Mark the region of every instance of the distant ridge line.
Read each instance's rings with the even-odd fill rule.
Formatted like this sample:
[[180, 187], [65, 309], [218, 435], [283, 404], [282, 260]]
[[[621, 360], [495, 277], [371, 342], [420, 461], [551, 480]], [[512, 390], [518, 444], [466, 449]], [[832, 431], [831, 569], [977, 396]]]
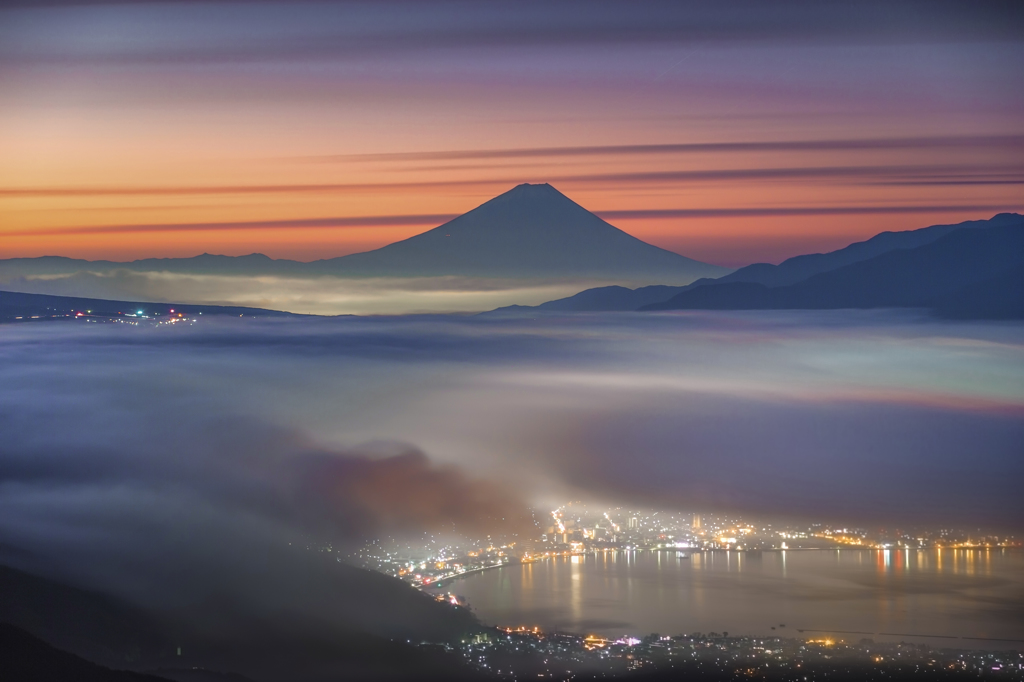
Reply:
[[819, 629], [797, 628], [797, 632], [804, 633], [849, 634], [892, 636], [926, 638], [960, 639], [965, 640], [990, 641], [1024, 642], [1024, 639], [1012, 638], [986, 637], [957, 636], [947, 635], [937, 635], [913, 633], [874, 632], [864, 631], [851, 631], [828, 629]]

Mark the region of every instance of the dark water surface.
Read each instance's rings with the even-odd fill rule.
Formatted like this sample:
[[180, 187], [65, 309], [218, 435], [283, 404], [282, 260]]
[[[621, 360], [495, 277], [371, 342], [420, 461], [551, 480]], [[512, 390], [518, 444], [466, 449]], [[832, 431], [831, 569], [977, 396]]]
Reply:
[[952, 647], [1024, 648], [1024, 552], [1017, 550], [869, 550], [865, 549], [747, 552], [715, 551], [689, 554], [687, 559], [674, 552], [635, 551], [603, 552], [505, 567], [470, 575], [444, 585], [441, 589], [465, 596], [478, 616], [486, 623], [608, 635], [726, 631], [734, 635], [766, 635], [805, 636], [829, 633], [854, 642], [862, 637], [890, 641], [917, 641]]

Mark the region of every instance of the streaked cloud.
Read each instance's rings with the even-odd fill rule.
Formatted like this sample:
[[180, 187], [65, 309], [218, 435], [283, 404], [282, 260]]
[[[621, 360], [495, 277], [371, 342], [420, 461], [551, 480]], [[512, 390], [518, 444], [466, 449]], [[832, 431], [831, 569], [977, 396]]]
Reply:
[[976, 212], [986, 213], [1017, 210], [1019, 206], [995, 206], [987, 205], [960, 206], [950, 205], [927, 205], [909, 206], [892, 205], [888, 206], [829, 206], [779, 207], [668, 209], [605, 211], [596, 212], [608, 220], [620, 219], [675, 219], [696, 218], [796, 216], [915, 214]]
[[[845, 165], [841, 166], [810, 166], [708, 169], [687, 169], [638, 172], [572, 174], [553, 174], [533, 180], [568, 185], [605, 184], [654, 184], [737, 181], [786, 180], [867, 181], [882, 182], [992, 182], [996, 184], [1024, 181], [1024, 166], [914, 165]], [[339, 183], [307, 184], [178, 186], [0, 187], [0, 198], [39, 197], [79, 197], [98, 196], [247, 194], [312, 193], [335, 193], [342, 194], [493, 187], [505, 188], [527, 181], [516, 177], [496, 177], [458, 180], [442, 180], [426, 182]]]
[[[57, 3], [69, 24], [75, 20], [94, 30], [130, 24], [142, 30], [125, 40], [95, 41], [66, 27], [39, 40], [39, 18], [43, 14], [23, 5], [9, 10], [9, 30], [1, 53], [5, 60], [52, 63], [98, 63], [191, 64], [277, 60], [355, 59], [389, 54], [449, 50], [487, 50], [644, 45], [788, 43], [800, 45], [1019, 40], [1024, 17], [1011, 3], [892, 3], [825, 4], [796, 0], [768, 5], [748, 0], [724, 6], [687, 2], [650, 2], [640, 13], [627, 2], [564, 0], [556, 2], [495, 2], [468, 4], [455, 2], [315, 3], [188, 3], [178, 6], [155, 3]], [[218, 26], [217, 30], [192, 33], [180, 30], [199, 21]]]
[[20, 233], [11, 232], [7, 234], [46, 234], [50, 235], [71, 234], [103, 234], [161, 232], [176, 232], [222, 230], [250, 230], [296, 228], [306, 229], [315, 228], [376, 227], [427, 225], [435, 226], [457, 216], [450, 214], [426, 214], [424, 215], [404, 215], [313, 218], [254, 221], [230, 221], [220, 222], [102, 225], [34, 230]]
[[836, 5], [805, 0], [713, 6], [687, 2], [414, 2], [254, 2], [100, 2], [6, 3], [0, 10], [0, 142], [6, 162], [0, 176], [1, 257], [53, 254], [113, 259], [254, 251], [303, 260], [370, 250], [444, 221], [521, 182], [553, 182], [587, 208], [599, 210], [639, 238], [698, 259], [732, 266], [829, 248], [882, 231], [920, 227], [957, 211], [941, 208], [920, 222], [898, 220], [902, 209], [877, 212], [873, 207], [979, 207], [986, 213], [1013, 208], [1024, 176], [1020, 70], [1024, 16], [1014, 5], [964, 2]]
[[[433, 227], [457, 217], [453, 214], [427, 214], [423, 215], [405, 215], [287, 219], [262, 221], [229, 221], [221, 222], [93, 225], [0, 232], [12, 236], [33, 235], [116, 234], [129, 233], [255, 230], [307, 229], [336, 229], [350, 227], [397, 227], [427, 225]], [[620, 219], [665, 220], [696, 218], [799, 216], [976, 213], [986, 215], [997, 212], [1021, 210], [1021, 205], [988, 205], [933, 205], [827, 206], [653, 209], [593, 211], [599, 216], [609, 221]]]
[[448, 187], [460, 187], [484, 184], [508, 184], [508, 180], [459, 181], [379, 183], [305, 184], [178, 186], [144, 186], [48, 187], [0, 188], [0, 197], [108, 196], [165, 195], [251, 194], [361, 192], [427, 189], [438, 189]]
[[410, 161], [488, 160], [538, 158], [726, 153], [733, 152], [819, 152], [865, 150], [934, 149], [987, 147], [1024, 147], [1024, 135], [974, 135], [970, 136], [947, 136], [859, 139], [807, 140], [695, 143], [559, 147], [421, 152], [313, 156], [302, 158], [314, 161]]

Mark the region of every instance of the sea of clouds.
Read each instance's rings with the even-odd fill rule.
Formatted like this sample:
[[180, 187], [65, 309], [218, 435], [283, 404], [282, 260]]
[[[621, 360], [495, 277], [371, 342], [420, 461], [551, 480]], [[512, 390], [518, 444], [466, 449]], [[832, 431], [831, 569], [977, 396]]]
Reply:
[[1024, 473], [1024, 326], [1017, 324], [954, 324], [892, 313], [839, 311], [824, 313], [701, 313], [202, 320], [191, 326], [136, 327], [73, 322], [9, 325], [0, 330], [0, 562], [118, 595], [154, 608], [185, 608], [186, 598], [168, 586], [202, 584], [202, 594], [232, 593], [238, 601], [265, 592], [267, 548], [330, 543], [340, 552], [383, 534], [521, 532], [531, 506], [542, 510], [568, 499], [889, 526], [919, 523], [1022, 528], [1018, 483]]

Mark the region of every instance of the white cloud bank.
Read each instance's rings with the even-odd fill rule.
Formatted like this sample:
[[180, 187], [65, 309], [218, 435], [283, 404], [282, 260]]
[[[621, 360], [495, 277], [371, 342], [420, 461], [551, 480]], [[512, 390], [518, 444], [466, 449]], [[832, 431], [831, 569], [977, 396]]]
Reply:
[[0, 278], [0, 288], [11, 291], [122, 300], [254, 307], [316, 315], [396, 315], [420, 313], [479, 312], [513, 304], [533, 305], [572, 295], [587, 288], [612, 283], [586, 280], [511, 280], [456, 277], [396, 278], [340, 278], [336, 277], [298, 278], [267, 276], [227, 276], [117, 270], [109, 272], [79, 272], [68, 275], [42, 275]]

